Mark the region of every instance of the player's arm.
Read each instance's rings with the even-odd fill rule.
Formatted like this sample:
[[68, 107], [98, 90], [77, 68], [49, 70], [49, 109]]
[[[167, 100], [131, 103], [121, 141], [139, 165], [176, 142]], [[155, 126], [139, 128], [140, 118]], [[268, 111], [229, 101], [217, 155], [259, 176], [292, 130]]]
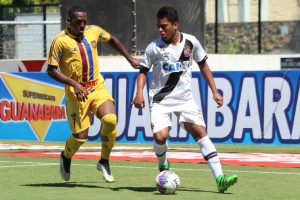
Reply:
[[220, 94], [217, 88], [216, 87], [212, 73], [206, 61], [207, 57], [206, 56], [203, 60], [197, 63], [200, 69], [202, 75], [206, 81], [210, 88], [213, 94], [213, 97], [216, 102], [217, 102], [218, 106], [219, 107], [223, 105], [223, 98]]
[[68, 76], [65, 76], [62, 72], [58, 70], [58, 66], [50, 65], [48, 65], [47, 72], [49, 76], [57, 81], [62, 83], [66, 85], [73, 86], [75, 86], [76, 85], [76, 81], [67, 77]]
[[74, 92], [77, 97], [78, 100], [81, 101], [85, 101], [87, 98], [87, 92], [82, 85], [78, 82], [70, 78], [65, 75], [59, 70], [58, 71], [58, 67], [53, 65], [48, 65], [47, 72], [49, 76], [57, 81], [66, 85], [72, 86], [74, 88]]
[[139, 68], [140, 62], [140, 60], [132, 57], [130, 53], [128, 52], [124, 46], [115, 36], [111, 35], [110, 36], [110, 40], [108, 42], [110, 46], [116, 50], [126, 58], [129, 63], [130, 63], [132, 67], [136, 69]]
[[131, 104], [132, 105], [133, 105], [137, 108], [144, 108], [145, 106], [145, 102], [143, 94], [143, 90], [146, 83], [147, 77], [147, 73], [149, 72], [149, 68], [143, 67], [143, 65], [140, 69], [140, 71], [137, 77], [136, 83], [137, 89], [136, 89], [137, 91], [134, 99]]

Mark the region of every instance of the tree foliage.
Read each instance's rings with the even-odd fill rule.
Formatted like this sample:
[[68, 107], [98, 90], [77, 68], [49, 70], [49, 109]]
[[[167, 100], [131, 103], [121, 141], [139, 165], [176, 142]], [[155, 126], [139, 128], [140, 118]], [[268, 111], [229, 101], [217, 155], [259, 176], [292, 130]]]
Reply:
[[[43, 13], [43, 7], [41, 6], [37, 6], [40, 5], [59, 4], [59, 0], [0, 0], [0, 20], [8, 21], [13, 20], [14, 20], [15, 16], [19, 14], [30, 13]], [[46, 9], [47, 14], [54, 13], [59, 13], [59, 6], [47, 6], [47, 11]]]
[[0, 0], [0, 4], [1, 6], [4, 5], [11, 5], [13, 1], [14, 0]]
[[0, 6], [4, 5], [5, 6], [9, 5], [16, 6], [30, 5], [45, 4], [58, 4], [59, 2], [59, 0], [0, 0]]

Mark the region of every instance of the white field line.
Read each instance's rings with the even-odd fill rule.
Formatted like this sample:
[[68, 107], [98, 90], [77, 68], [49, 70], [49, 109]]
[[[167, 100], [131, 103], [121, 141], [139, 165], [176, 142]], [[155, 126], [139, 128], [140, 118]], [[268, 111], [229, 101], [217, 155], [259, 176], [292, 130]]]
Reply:
[[[7, 144], [1, 144], [0, 142], [0, 150], [62, 150], [66, 147], [62, 146], [61, 146], [49, 145], [50, 146], [44, 145], [25, 145]], [[152, 150], [153, 148], [152, 146], [146, 147], [127, 146], [116, 146], [115, 145], [114, 150]], [[99, 146], [98, 146], [87, 147], [83, 146], [79, 149], [84, 150], [99, 150], [101, 149], [101, 145], [99, 143]], [[169, 150], [199, 150], [199, 148], [174, 148], [170, 147]]]
[[[43, 163], [37, 162], [39, 163], [31, 162], [18, 162], [4, 161], [0, 161], [0, 165], [2, 163], [6, 163], [11, 165], [0, 166], [0, 169], [8, 168], [25, 167], [38, 167], [53, 166], [57, 166], [60, 164], [58, 163]], [[294, 172], [286, 172], [266, 171], [260, 171], [252, 170], [254, 171], [236, 170], [222, 170], [225, 172], [244, 173], [263, 174], [267, 174], [286, 175], [300, 175], [300, 173]], [[118, 165], [118, 166], [111, 165], [111, 168], [119, 168], [138, 169], [146, 169], [157, 170], [157, 167], [147, 167], [127, 166], [122, 166]], [[171, 168], [177, 171], [194, 171], [211, 172], [211, 170], [207, 169], [198, 169], [180, 168]], [[87, 164], [72, 164], [72, 166], [78, 166], [91, 167], [95, 167], [95, 165]]]

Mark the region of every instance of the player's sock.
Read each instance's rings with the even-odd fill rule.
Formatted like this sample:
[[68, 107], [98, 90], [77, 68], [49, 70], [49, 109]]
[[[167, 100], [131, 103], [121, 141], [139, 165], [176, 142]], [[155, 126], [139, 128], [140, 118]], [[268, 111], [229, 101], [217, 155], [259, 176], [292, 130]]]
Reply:
[[71, 159], [73, 155], [77, 152], [81, 145], [85, 143], [86, 139], [79, 139], [72, 136], [74, 135], [70, 136], [67, 140], [65, 145], [65, 149], [63, 153], [66, 158]]
[[115, 143], [116, 137], [116, 132], [117, 118], [115, 114], [108, 114], [101, 118], [102, 127], [101, 132], [101, 146], [102, 144], [101, 153], [101, 158], [103, 158], [109, 160], [109, 157], [111, 153], [113, 147]]
[[206, 136], [197, 141], [200, 147], [200, 149], [204, 158], [208, 163], [213, 174], [215, 178], [216, 179], [219, 175], [223, 175], [221, 164], [216, 150], [215, 147], [208, 136]]
[[167, 158], [166, 157], [166, 153], [168, 148], [168, 144], [167, 140], [166, 143], [162, 145], [158, 144], [154, 141], [153, 142], [153, 148], [155, 153], [157, 157], [159, 166], [163, 166], [168, 164]]

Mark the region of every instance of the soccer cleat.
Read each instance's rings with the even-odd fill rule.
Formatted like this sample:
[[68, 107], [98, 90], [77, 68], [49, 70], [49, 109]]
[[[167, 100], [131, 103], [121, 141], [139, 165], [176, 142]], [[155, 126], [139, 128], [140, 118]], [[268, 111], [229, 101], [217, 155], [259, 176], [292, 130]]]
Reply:
[[70, 179], [70, 173], [71, 159], [66, 158], [63, 153], [63, 150], [60, 155], [60, 172], [61, 176], [65, 181], [69, 181]]
[[161, 172], [165, 170], [169, 170], [170, 166], [170, 163], [167, 159], [167, 163], [164, 165], [160, 165], [159, 163], [159, 171]]
[[217, 188], [220, 193], [224, 193], [228, 188], [236, 183], [237, 183], [238, 179], [238, 176], [236, 175], [229, 176], [223, 175], [219, 175], [216, 180], [217, 186]]
[[100, 160], [97, 164], [97, 168], [100, 172], [101, 170], [103, 174], [103, 179], [107, 180], [105, 181], [110, 183], [114, 182], [115, 182], [115, 181], [110, 169], [109, 163], [100, 163]]

